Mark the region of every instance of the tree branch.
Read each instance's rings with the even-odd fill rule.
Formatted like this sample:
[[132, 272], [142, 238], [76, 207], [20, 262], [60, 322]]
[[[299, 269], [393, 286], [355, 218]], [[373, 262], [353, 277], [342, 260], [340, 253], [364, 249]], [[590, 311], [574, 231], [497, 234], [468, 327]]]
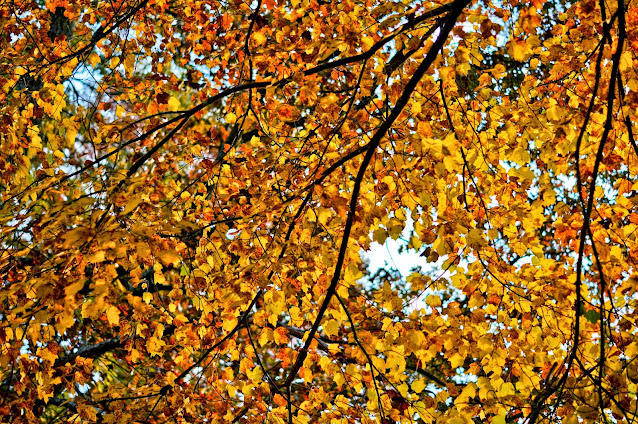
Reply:
[[321, 321], [336, 290], [341, 274], [351, 230], [356, 212], [359, 194], [365, 173], [379, 144], [408, 102], [418, 83], [425, 74], [438, 55], [445, 43], [449, 34], [454, 26], [464, 7], [468, 4], [470, 0], [455, 0], [451, 5], [451, 11], [435, 42], [407, 84], [403, 93], [395, 105], [390, 114], [371, 139], [362, 163], [356, 176], [341, 244], [333, 276], [308, 337], [289, 373], [288, 377], [285, 382], [285, 387], [290, 387], [304, 361], [307, 356], [310, 345], [320, 325]]

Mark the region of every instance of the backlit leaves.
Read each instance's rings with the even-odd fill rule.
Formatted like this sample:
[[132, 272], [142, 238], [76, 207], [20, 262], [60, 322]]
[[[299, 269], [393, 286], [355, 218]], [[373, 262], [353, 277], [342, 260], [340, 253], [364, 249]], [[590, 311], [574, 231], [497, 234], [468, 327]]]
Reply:
[[[638, 7], [634, 2], [475, 2], [460, 0], [446, 3], [286, 1], [229, 2], [155, 1], [110, 2], [86, 1], [9, 2], [0, 12], [0, 188], [1, 412], [14, 422], [362, 422], [631, 422], [637, 411], [635, 234], [637, 226], [636, 62]], [[360, 254], [378, 247], [392, 255], [393, 262]]]

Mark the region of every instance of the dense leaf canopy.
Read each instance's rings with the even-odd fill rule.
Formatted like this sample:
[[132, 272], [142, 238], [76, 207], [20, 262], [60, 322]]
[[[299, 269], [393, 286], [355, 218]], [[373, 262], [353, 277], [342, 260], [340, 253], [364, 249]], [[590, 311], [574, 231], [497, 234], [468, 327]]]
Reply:
[[[439, 423], [636, 422], [638, 373], [637, 310], [638, 149], [635, 124], [638, 120], [638, 1], [630, 0], [564, 2], [503, 0], [403, 1], [366, 0], [3, 0], [0, 4], [0, 415], [10, 422], [195, 423]], [[419, 261], [407, 276], [390, 265], [371, 273], [364, 252], [389, 242]]]

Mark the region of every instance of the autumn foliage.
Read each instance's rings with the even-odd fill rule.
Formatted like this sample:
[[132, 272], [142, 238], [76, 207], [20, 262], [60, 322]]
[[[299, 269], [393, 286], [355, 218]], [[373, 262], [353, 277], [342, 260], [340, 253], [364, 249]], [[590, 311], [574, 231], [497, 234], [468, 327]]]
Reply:
[[[638, 419], [638, 279], [636, 275], [638, 215], [638, 1], [630, 0], [562, 2], [505, 0], [401, 1], [369, 0], [5, 0], [0, 5], [0, 413], [2, 422], [199, 423], [631, 423]], [[391, 240], [422, 261], [406, 276], [389, 265], [373, 273], [360, 253]]]

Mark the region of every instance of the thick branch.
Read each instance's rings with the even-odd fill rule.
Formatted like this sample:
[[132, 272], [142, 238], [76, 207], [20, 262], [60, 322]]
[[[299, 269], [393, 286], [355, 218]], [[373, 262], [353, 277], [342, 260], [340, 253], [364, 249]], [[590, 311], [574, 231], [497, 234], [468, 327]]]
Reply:
[[105, 353], [124, 346], [124, 342], [118, 336], [103, 341], [96, 344], [83, 346], [76, 351], [63, 357], [56, 359], [53, 366], [57, 367], [65, 365], [73, 361], [78, 357], [91, 358], [99, 357]]

